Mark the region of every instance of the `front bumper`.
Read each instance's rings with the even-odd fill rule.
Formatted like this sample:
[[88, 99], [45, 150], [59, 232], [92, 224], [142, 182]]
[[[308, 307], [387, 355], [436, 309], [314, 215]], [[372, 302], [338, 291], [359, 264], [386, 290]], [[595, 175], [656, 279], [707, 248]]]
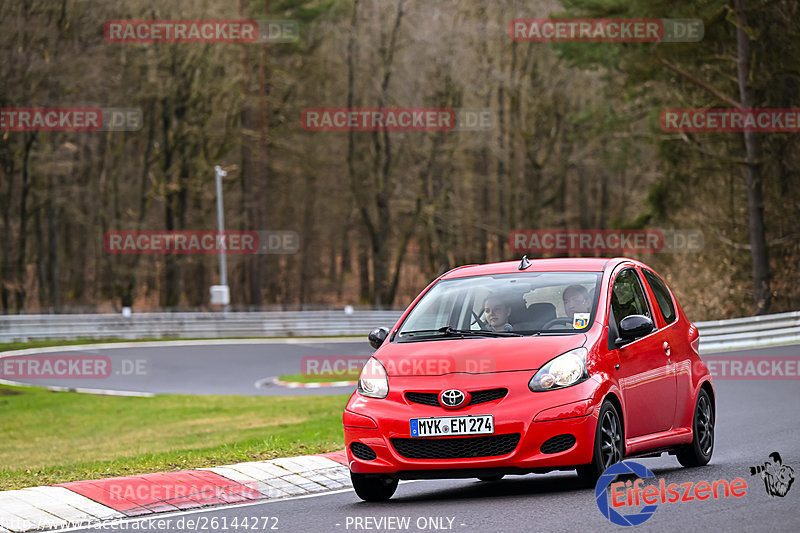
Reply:
[[[354, 394], [347, 405], [344, 416], [346, 452], [351, 471], [357, 473], [391, 474], [401, 478], [446, 477], [472, 477], [478, 474], [484, 475], [541, 472], [591, 463], [599, 403], [599, 379], [592, 378], [580, 384], [560, 390], [534, 393], [528, 389], [531, 371], [496, 374], [452, 374], [447, 376], [391, 378], [389, 395], [384, 399], [373, 399]], [[395, 445], [391, 439], [411, 439], [409, 422], [411, 418], [446, 416], [482, 415], [493, 414], [496, 435], [520, 434], [519, 441], [508, 454], [489, 456], [424, 459], [408, 457], [407, 449]], [[454, 410], [408, 402], [403, 394], [408, 391], [425, 392], [440, 392], [444, 387], [472, 391], [501, 387], [508, 388], [508, 394], [502, 399]], [[573, 435], [575, 443], [562, 451], [546, 454], [541, 446], [551, 439], [565, 435]], [[354, 456], [351, 445], [356, 442], [368, 446], [376, 455], [370, 460]], [[428, 437], [414, 438], [414, 445], [420, 441], [453, 439], [468, 439], [480, 437], [457, 436], [453, 437]]]

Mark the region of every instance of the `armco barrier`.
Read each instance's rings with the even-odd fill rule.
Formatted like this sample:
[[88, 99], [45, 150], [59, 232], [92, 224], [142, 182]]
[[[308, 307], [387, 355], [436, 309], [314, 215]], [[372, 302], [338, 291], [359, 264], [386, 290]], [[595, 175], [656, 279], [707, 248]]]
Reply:
[[[212, 338], [311, 336], [352, 335], [365, 337], [375, 326], [393, 326], [402, 312], [397, 310], [356, 310], [349, 314], [339, 310], [316, 311], [200, 313], [145, 313], [124, 317], [118, 314], [0, 315], [0, 342], [8, 342], [50, 339], [75, 339]], [[701, 335], [701, 351], [708, 352], [745, 347], [800, 342], [800, 311], [771, 315], [696, 323]]]
[[800, 311], [784, 313], [752, 317], [713, 321], [700, 322], [696, 323], [700, 333], [701, 342], [700, 347], [702, 353], [750, 347], [768, 346], [774, 344], [800, 343]]
[[367, 335], [375, 326], [393, 326], [402, 312], [397, 310], [383, 311], [355, 311], [349, 315], [342, 311], [320, 311], [193, 313], [150, 313], [134, 314], [127, 318], [117, 314], [21, 315], [0, 316], [0, 342], [8, 342], [47, 339], [70, 339], [87, 338], [94, 339], [117, 338], [125, 339], [162, 338], [202, 338], [347, 335]]

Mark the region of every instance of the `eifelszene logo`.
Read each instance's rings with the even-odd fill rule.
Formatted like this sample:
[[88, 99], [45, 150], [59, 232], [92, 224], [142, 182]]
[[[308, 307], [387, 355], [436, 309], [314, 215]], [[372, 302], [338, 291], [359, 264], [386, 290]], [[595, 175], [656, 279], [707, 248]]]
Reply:
[[[595, 496], [598, 507], [603, 515], [616, 525], [625, 526], [633, 526], [641, 524], [650, 518], [657, 508], [657, 504], [647, 505], [637, 512], [626, 515], [622, 515], [615, 510], [614, 499], [609, 503], [609, 486], [618, 475], [633, 474], [638, 476], [637, 482], [641, 482], [643, 478], [651, 478], [655, 477], [651, 471], [642, 465], [633, 461], [623, 461], [610, 466], [600, 477], [596, 485]], [[629, 480], [626, 484], [630, 484]]]
[[[698, 482], [672, 483], [667, 484], [664, 478], [656, 478], [650, 470], [635, 461], [623, 461], [610, 467], [599, 477], [595, 491], [596, 502], [601, 513], [613, 523], [622, 526], [634, 526], [644, 523], [655, 513], [659, 503], [680, 503], [700, 500], [743, 497], [747, 491], [747, 482], [741, 478], [736, 478], [731, 481], [720, 479], [712, 482], [703, 480]], [[619, 475], [636, 476], [634, 481], [613, 481]], [[643, 479], [655, 478], [658, 484], [645, 486]], [[627, 508], [631, 508], [633, 512], [625, 514], [620, 513]]]
[[767, 461], [760, 465], [750, 467], [750, 476], [760, 475], [764, 482], [766, 493], [772, 497], [784, 497], [790, 489], [795, 477], [793, 468], [791, 466], [782, 464], [782, 460], [779, 452], [774, 452], [769, 455], [771, 461]]

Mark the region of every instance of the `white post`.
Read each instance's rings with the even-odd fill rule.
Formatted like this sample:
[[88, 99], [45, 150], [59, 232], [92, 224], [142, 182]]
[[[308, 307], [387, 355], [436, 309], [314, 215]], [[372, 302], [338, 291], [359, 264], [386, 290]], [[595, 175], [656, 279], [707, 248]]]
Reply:
[[[227, 172], [222, 169], [218, 164], [215, 168], [216, 193], [217, 199], [217, 213], [218, 229], [221, 238], [224, 231], [224, 215], [223, 204], [222, 177], [226, 176]], [[227, 298], [223, 297], [223, 312], [228, 311], [229, 298], [229, 291], [227, 281], [226, 256], [224, 245], [219, 252], [220, 285], [222, 286], [224, 291], [228, 294]]]

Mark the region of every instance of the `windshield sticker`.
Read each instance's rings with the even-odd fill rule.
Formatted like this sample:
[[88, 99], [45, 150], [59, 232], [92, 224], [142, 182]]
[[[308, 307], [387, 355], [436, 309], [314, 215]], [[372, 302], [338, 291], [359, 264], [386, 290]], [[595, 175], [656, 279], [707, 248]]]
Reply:
[[587, 327], [588, 323], [589, 323], [590, 313], [573, 313], [573, 328], [577, 329], [581, 329]]

